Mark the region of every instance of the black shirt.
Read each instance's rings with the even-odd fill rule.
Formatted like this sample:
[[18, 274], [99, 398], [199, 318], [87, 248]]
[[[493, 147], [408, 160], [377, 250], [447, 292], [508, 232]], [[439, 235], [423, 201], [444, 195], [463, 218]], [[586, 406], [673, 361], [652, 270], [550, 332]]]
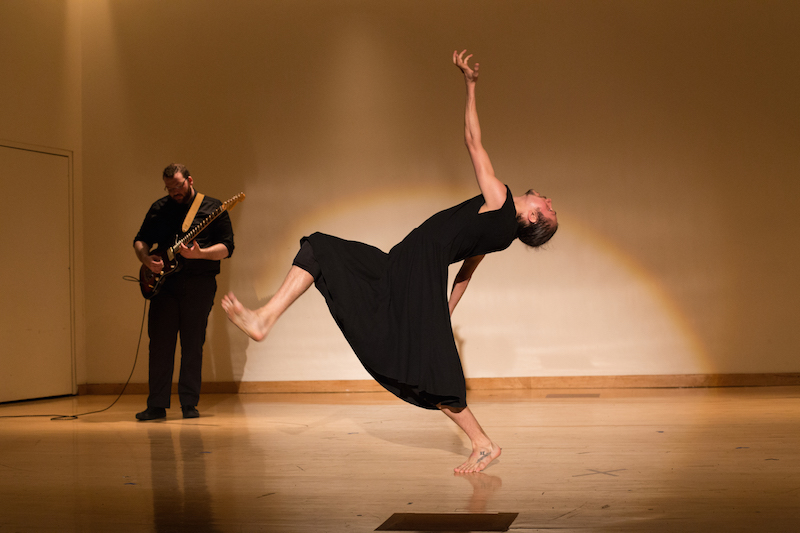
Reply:
[[[152, 204], [134, 240], [147, 243], [151, 248], [155, 244], [159, 245], [157, 249], [162, 251], [175, 244], [177, 239], [186, 233], [181, 231], [184, 220], [191, 206], [191, 202], [187, 204], [180, 204], [167, 195]], [[228, 258], [232, 255], [234, 248], [233, 230], [228, 212], [224, 211], [203, 230], [196, 236], [195, 240], [200, 248], [206, 248], [219, 243], [224, 244], [228, 250]], [[182, 273], [206, 273], [216, 275], [220, 270], [220, 260], [188, 259], [183, 258]], [[200, 224], [223, 203], [219, 200], [205, 196], [192, 223], [190, 230]], [[192, 243], [186, 243], [188, 247]]]

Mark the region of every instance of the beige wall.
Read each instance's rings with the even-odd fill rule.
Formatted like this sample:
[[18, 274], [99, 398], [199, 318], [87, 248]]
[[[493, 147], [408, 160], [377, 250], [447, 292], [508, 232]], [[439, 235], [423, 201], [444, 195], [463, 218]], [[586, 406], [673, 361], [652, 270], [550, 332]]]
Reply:
[[[71, 223], [64, 221], [71, 229], [72, 270], [73, 287], [71, 299], [74, 326], [72, 332], [77, 365], [76, 376], [79, 383], [86, 380], [86, 363], [82, 220], [83, 197], [81, 147], [81, 26], [79, 1], [21, 0], [0, 1], [0, 143], [17, 148], [29, 149], [67, 157], [71, 173], [69, 187]], [[67, 183], [49, 183], [50, 179], [65, 179], [61, 174], [44, 176], [33, 173], [29, 176], [28, 193], [25, 197], [5, 197], [6, 202], [31, 203], [31, 213], [44, 205], [45, 198], [52, 198], [54, 194], [42, 194], [37, 191], [67, 188]], [[6, 249], [6, 261], [16, 263], [17, 277], [3, 279], [3, 283], [24, 284], [31, 282], [26, 273], [26, 264], [37, 259]], [[3, 225], [3, 231], [13, 231], [17, 224], [42, 224], [41, 220], [26, 221], [6, 220]], [[47, 326], [31, 325], [27, 331], [47, 331]], [[53, 212], [62, 213], [68, 206], [61, 204], [53, 207]], [[29, 295], [39, 294], [37, 287], [31, 287]], [[0, 183], [9, 178], [0, 170]], [[66, 228], [53, 228], [54, 233], [62, 233]], [[14, 302], [1, 302], [6, 306], [13, 307]], [[37, 303], [45, 307], [49, 302], [45, 300]], [[8, 194], [10, 187], [4, 184], [3, 189]], [[62, 276], [62, 272], [54, 272], [55, 277]], [[49, 254], [45, 250], [39, 260]]]
[[[800, 285], [797, 278], [800, 148], [798, 86], [800, 4], [793, 2], [486, 1], [458, 2], [99, 0], [83, 2], [5, 2], [0, 25], [4, 41], [13, 27], [18, 55], [2, 45], [0, 137], [78, 151], [83, 253], [86, 268], [82, 383], [124, 382], [130, 370], [143, 304], [137, 288], [121, 278], [138, 270], [130, 243], [149, 204], [161, 194], [160, 170], [172, 160], [191, 168], [200, 191], [224, 199], [245, 190], [248, 199], [232, 212], [238, 249], [218, 279], [221, 291], [233, 290], [248, 304], [257, 305], [278, 287], [302, 235], [317, 229], [388, 248], [432, 212], [478, 193], [461, 139], [463, 84], [448, 56], [455, 47], [468, 47], [482, 64], [479, 101], [485, 143], [500, 178], [518, 194], [532, 186], [554, 198], [562, 226], [548, 251], [529, 252], [518, 247], [486, 259], [453, 319], [467, 372], [470, 377], [770, 372], [798, 372]], [[248, 343], [215, 307], [210, 323], [204, 377], [211, 382], [366, 378], [337, 331], [319, 294], [310, 290], [263, 344]], [[146, 364], [139, 363], [133, 381], [146, 382]]]

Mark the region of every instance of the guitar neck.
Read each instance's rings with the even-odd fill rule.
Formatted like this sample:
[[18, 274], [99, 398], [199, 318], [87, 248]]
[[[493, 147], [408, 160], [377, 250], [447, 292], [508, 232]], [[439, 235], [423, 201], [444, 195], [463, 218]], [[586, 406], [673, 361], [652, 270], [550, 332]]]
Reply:
[[233, 207], [237, 203], [245, 198], [244, 192], [239, 194], [224, 202], [199, 224], [193, 228], [185, 235], [176, 241], [176, 243], [168, 249], [168, 256], [170, 260], [174, 259], [175, 255], [182, 245], [185, 245], [195, 239], [198, 234], [208, 227], [208, 225], [225, 211]]
[[176, 242], [170, 249], [173, 255], [179, 250], [181, 246], [191, 242], [195, 239], [197, 235], [207, 228], [209, 224], [219, 216], [226, 210], [226, 204], [223, 204], [215, 210], [212, 214], [208, 216], [198, 225], [193, 228], [182, 237], [176, 241]]

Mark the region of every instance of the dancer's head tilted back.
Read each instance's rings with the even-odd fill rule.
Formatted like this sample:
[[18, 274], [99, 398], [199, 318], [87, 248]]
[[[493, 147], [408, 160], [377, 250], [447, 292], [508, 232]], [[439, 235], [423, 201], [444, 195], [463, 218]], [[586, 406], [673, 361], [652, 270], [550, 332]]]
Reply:
[[552, 200], [531, 189], [522, 196], [517, 206], [517, 219], [518, 225], [517, 236], [523, 243], [534, 248], [542, 246], [552, 238], [558, 228], [558, 224], [556, 212], [552, 207]]

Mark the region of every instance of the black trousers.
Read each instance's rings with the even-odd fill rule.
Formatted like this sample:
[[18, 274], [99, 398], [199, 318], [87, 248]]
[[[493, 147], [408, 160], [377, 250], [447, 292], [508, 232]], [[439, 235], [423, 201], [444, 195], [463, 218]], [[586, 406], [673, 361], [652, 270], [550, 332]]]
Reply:
[[181, 406], [194, 406], [198, 404], [202, 380], [202, 358], [208, 320], [216, 292], [216, 281], [214, 275], [193, 275], [179, 272], [166, 279], [161, 291], [151, 299], [148, 319], [149, 349], [149, 395], [146, 406], [169, 408], [177, 340], [180, 336], [181, 358], [178, 392]]

